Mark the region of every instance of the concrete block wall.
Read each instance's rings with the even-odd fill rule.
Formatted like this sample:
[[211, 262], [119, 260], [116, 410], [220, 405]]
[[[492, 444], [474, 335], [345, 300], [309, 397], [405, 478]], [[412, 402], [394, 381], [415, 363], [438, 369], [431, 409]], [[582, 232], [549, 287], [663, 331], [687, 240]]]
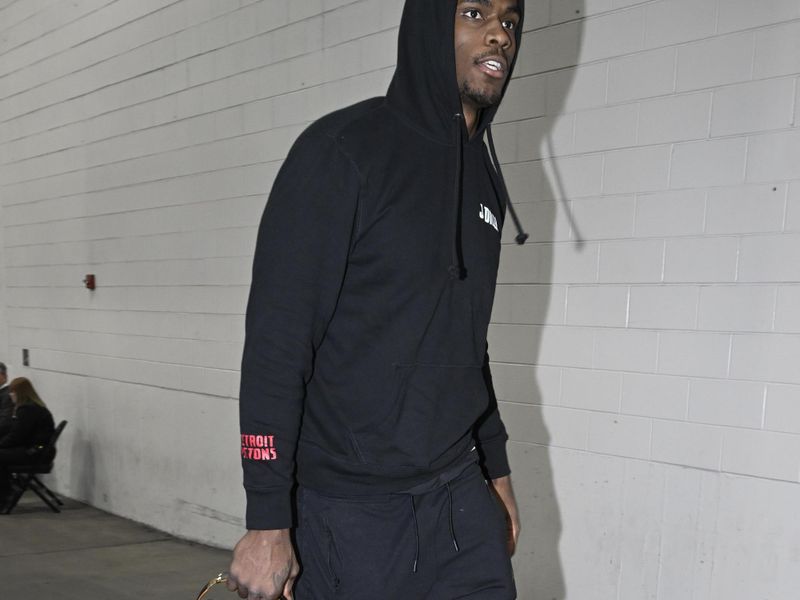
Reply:
[[[0, 349], [13, 374], [31, 377], [59, 419], [67, 419], [55, 484], [64, 493], [188, 538], [228, 547], [241, 535], [244, 500], [238, 454], [237, 396], [245, 310], [256, 228], [273, 178], [293, 139], [309, 122], [330, 110], [378, 93], [387, 86], [394, 61], [394, 41], [401, 6], [381, 1], [371, 3], [213, 0], [73, 1], [0, 2], [0, 175], [3, 282], [0, 321], [9, 332]], [[96, 275], [97, 290], [85, 290], [81, 281], [88, 272]], [[367, 29], [351, 20], [363, 8], [368, 11]], [[31, 368], [21, 367], [22, 349], [30, 350]]]
[[531, 598], [629, 599], [792, 598], [800, 585], [797, 530], [785, 531], [800, 498], [800, 388], [797, 286], [800, 241], [793, 216], [800, 186], [800, 134], [798, 130], [800, 6], [796, 1], [678, 0], [571, 2], [553, 0], [529, 23], [518, 76], [496, 125], [512, 193], [532, 234], [530, 244], [516, 249], [507, 230], [490, 340], [496, 385], [511, 436], [514, 477], [525, 509], [527, 532], [516, 560], [518, 579]]
[[[516, 79], [495, 124], [496, 140], [512, 195], [532, 240], [520, 248], [506, 235], [490, 338], [495, 384], [512, 441], [510, 449], [525, 531], [515, 562], [521, 599], [638, 600], [793, 598], [800, 587], [800, 539], [795, 508], [800, 502], [800, 376], [795, 365], [800, 345], [800, 147], [798, 85], [800, 74], [800, 5], [794, 0], [528, 0], [528, 16]], [[256, 225], [271, 181], [291, 142], [310, 120], [348, 103], [384, 92], [392, 73], [401, 2], [393, 0], [74, 0], [0, 0], [0, 236], [4, 273], [0, 295], [0, 333], [7, 329], [6, 363], [34, 380], [58, 417], [69, 419], [55, 483], [63, 492], [186, 537], [228, 547], [241, 533], [243, 501], [237, 455], [236, 395], [244, 311]], [[91, 293], [80, 284], [86, 272], [97, 274], [98, 289]], [[31, 352], [31, 368], [20, 366], [22, 347]]]
[[0, 358], [0, 362], [4, 362], [9, 358], [8, 347], [8, 334], [6, 312], [7, 301], [6, 300], [6, 286], [5, 263], [1, 259], [4, 254], [2, 250], [5, 246], [4, 240], [3, 213], [3, 205], [0, 201]]

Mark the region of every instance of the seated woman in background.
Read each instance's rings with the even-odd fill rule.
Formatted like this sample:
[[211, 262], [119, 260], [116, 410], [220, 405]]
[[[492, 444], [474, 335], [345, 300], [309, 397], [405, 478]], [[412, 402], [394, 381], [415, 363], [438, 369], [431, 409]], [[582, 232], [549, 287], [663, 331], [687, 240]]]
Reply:
[[11, 475], [7, 467], [14, 465], [24, 465], [39, 462], [38, 449], [48, 443], [54, 432], [54, 421], [51, 414], [27, 378], [20, 377], [13, 379], [9, 385], [9, 394], [15, 406], [10, 430], [0, 440], [0, 514], [2, 514], [13, 493]]

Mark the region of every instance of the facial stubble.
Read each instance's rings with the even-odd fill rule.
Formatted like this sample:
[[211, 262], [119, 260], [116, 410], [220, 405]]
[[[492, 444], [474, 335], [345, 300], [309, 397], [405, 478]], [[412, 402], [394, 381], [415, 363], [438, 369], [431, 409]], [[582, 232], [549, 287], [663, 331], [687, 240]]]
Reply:
[[484, 109], [494, 106], [499, 103], [502, 93], [501, 91], [488, 92], [484, 90], [477, 89], [471, 85], [466, 79], [460, 83], [459, 90], [462, 102], [471, 104], [478, 109]]

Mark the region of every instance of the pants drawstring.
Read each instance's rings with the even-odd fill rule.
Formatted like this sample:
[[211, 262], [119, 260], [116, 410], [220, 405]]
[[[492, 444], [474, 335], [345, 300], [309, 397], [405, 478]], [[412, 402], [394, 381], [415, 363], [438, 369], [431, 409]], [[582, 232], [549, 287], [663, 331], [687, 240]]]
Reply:
[[410, 496], [411, 502], [412, 515], [414, 524], [415, 542], [415, 554], [412, 567], [412, 572], [415, 573], [417, 572], [417, 568], [419, 556], [419, 527], [417, 518], [416, 511], [414, 496]]
[[[409, 494], [413, 524], [415, 544], [415, 552], [412, 567], [412, 573], [417, 573], [420, 551], [420, 539], [419, 524], [416, 509], [415, 495]], [[455, 533], [453, 509], [453, 496], [450, 484], [446, 482], [445, 486], [447, 491], [448, 509], [448, 521], [450, 534], [455, 551], [460, 553], [460, 548]]]
[[456, 552], [460, 551], [455, 534], [454, 526], [453, 521], [453, 506], [452, 493], [451, 488], [449, 483], [447, 483], [446, 486], [448, 494], [449, 512], [449, 524], [450, 532], [454, 547]]

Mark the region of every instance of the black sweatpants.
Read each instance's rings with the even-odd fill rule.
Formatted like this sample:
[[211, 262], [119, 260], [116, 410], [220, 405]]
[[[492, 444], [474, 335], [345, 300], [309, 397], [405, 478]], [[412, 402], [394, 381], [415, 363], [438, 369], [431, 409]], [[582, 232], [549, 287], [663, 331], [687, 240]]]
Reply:
[[348, 497], [334, 497], [301, 487], [298, 491], [298, 526], [296, 530], [296, 544], [301, 564], [301, 572], [295, 587], [295, 600], [456, 600], [513, 600], [516, 596], [510, 560], [507, 550], [505, 516], [476, 463], [471, 465], [448, 483], [441, 482], [431, 490], [417, 493]]

